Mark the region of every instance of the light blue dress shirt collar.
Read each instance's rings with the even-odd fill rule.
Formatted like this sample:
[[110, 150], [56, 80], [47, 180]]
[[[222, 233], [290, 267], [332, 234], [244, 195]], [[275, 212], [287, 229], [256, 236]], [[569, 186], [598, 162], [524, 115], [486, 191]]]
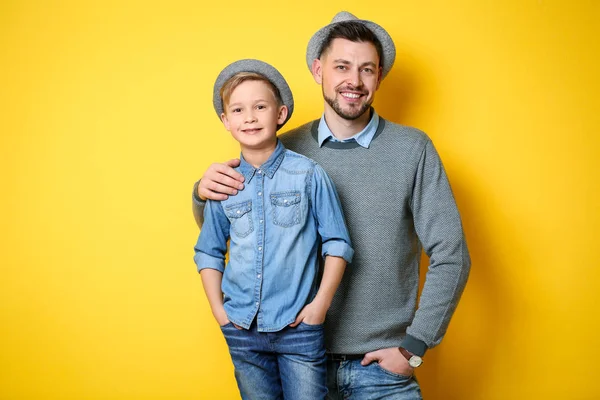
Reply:
[[371, 107], [371, 118], [368, 124], [363, 130], [349, 138], [342, 140], [336, 138], [327, 125], [324, 114], [321, 118], [318, 128], [318, 142], [320, 148], [326, 140], [331, 140], [337, 142], [347, 142], [356, 141], [361, 147], [368, 148], [377, 130], [379, 123], [379, 117], [375, 110]]

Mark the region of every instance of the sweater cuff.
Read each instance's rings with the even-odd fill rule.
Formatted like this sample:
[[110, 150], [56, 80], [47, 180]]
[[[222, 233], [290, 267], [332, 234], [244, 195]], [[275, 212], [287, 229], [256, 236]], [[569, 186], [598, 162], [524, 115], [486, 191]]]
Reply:
[[199, 180], [194, 184], [193, 189], [193, 199], [194, 203], [196, 203], [202, 206], [206, 203], [206, 201], [201, 199], [200, 198], [198, 195], [198, 186], [200, 182], [200, 180]]
[[413, 354], [422, 357], [427, 350], [427, 346], [424, 342], [409, 335], [406, 335], [402, 341], [400, 346], [408, 351]]

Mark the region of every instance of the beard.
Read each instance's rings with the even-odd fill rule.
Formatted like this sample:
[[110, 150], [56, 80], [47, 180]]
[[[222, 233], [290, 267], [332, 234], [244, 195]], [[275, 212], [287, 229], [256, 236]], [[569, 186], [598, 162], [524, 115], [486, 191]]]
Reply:
[[342, 109], [339, 102], [337, 98], [331, 98], [326, 95], [323, 89], [322, 90], [324, 99], [337, 114], [344, 119], [349, 120], [355, 120], [362, 116], [364, 113], [370, 109], [372, 102], [364, 103], [361, 105], [352, 106], [347, 110]]

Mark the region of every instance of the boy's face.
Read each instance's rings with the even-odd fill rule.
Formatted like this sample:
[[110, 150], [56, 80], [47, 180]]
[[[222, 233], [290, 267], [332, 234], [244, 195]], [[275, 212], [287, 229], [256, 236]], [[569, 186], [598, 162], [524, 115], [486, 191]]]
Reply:
[[375, 93], [379, 86], [382, 74], [382, 69], [379, 65], [379, 57], [375, 46], [369, 42], [353, 42], [345, 39], [337, 38], [332, 41], [330, 46], [319, 59], [314, 60], [312, 68], [313, 75], [317, 83], [321, 84], [326, 106], [346, 120], [353, 120], [358, 118], [368, 111], [374, 99]]
[[272, 146], [276, 141], [277, 125], [283, 123], [287, 116], [287, 106], [279, 106], [267, 83], [256, 80], [249, 80], [243, 82], [233, 90], [228, 102], [225, 106], [221, 119], [227, 129], [244, 149], [260, 149]]

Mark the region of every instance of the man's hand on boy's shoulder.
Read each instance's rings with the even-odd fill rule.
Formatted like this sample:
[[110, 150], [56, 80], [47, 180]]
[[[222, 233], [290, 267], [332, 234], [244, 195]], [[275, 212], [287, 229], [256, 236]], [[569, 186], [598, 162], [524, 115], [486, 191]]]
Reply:
[[240, 159], [232, 159], [224, 163], [215, 163], [211, 164], [202, 177], [198, 185], [197, 194], [201, 200], [216, 200], [220, 201], [228, 199], [228, 195], [236, 195], [237, 191], [243, 189], [244, 176], [232, 169], [240, 165]]

